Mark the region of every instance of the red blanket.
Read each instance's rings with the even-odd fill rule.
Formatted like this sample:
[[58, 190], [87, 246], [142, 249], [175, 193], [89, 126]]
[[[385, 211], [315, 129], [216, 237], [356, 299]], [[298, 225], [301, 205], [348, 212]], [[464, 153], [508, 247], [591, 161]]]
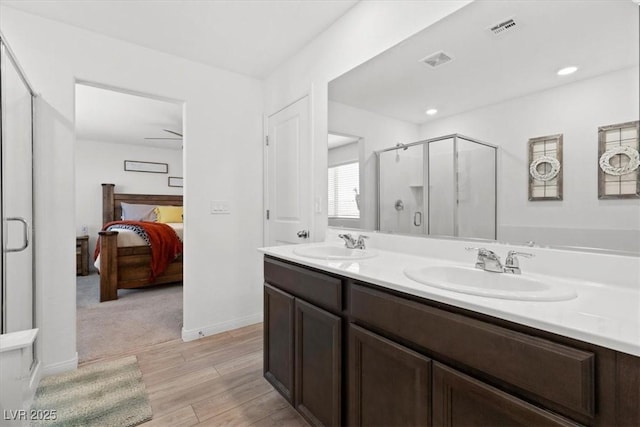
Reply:
[[[141, 228], [146, 234], [150, 243], [151, 253], [151, 269], [150, 282], [155, 281], [156, 277], [164, 272], [169, 263], [175, 260], [183, 252], [183, 245], [174, 230], [169, 226], [163, 223], [131, 221], [114, 221], [104, 225], [102, 231], [106, 231], [111, 225], [127, 225]], [[93, 259], [97, 259], [100, 249], [100, 237], [98, 240]]]

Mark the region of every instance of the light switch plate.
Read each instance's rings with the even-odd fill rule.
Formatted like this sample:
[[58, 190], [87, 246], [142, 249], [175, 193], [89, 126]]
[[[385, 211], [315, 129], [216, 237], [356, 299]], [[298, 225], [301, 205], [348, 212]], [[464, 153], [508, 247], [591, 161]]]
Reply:
[[225, 200], [220, 200], [216, 201], [211, 201], [210, 204], [210, 213], [213, 214], [230, 214], [230, 202]]

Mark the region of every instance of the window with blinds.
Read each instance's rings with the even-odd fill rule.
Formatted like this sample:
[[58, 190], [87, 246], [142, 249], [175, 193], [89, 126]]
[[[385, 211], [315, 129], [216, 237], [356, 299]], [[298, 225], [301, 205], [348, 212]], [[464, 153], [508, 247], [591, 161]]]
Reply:
[[360, 218], [359, 205], [359, 166], [358, 162], [354, 162], [328, 168], [328, 216], [336, 218]]

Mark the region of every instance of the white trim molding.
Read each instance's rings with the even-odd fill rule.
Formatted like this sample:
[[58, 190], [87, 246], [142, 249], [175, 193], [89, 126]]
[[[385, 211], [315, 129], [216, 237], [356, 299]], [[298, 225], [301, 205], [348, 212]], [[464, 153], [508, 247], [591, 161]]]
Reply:
[[42, 376], [44, 377], [70, 371], [77, 369], [78, 365], [78, 353], [76, 352], [74, 357], [66, 361], [59, 362], [44, 366], [42, 370]]
[[263, 321], [263, 313], [259, 312], [251, 315], [202, 327], [194, 329], [182, 329], [182, 340], [187, 342], [235, 329], [261, 322]]

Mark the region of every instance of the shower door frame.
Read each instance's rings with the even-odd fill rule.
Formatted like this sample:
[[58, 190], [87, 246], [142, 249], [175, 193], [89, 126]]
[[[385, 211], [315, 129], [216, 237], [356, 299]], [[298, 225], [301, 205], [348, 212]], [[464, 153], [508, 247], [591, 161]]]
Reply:
[[[31, 328], [36, 328], [37, 313], [36, 300], [37, 293], [35, 265], [36, 255], [35, 248], [36, 236], [34, 223], [35, 221], [35, 198], [34, 153], [35, 128], [36, 102], [37, 94], [31, 85], [5, 37], [0, 30], [0, 50], [3, 50], [8, 60], [12, 65], [25, 86], [31, 98], [31, 136], [30, 140], [31, 162], [31, 222], [29, 232], [29, 244], [32, 250], [31, 263], [32, 274], [31, 279]], [[6, 254], [3, 248], [0, 260], [2, 264], [2, 277], [0, 277], [0, 290], [2, 302], [0, 324], [0, 333], [5, 335], [7, 327], [7, 284], [5, 279], [7, 263], [6, 258]], [[38, 361], [36, 350], [35, 340], [32, 345], [32, 359], [30, 372], [32, 372]], [[4, 135], [1, 118], [2, 110], [2, 104], [0, 100], [0, 147], [2, 146]], [[5, 206], [0, 198], [0, 217], [4, 223], [5, 217]], [[4, 235], [2, 230], [0, 230], [0, 236], [4, 245]], [[0, 174], [0, 188], [4, 184]], [[0, 151], [0, 164], [4, 160]], [[0, 64], [1, 68], [6, 64]]]
[[[426, 139], [404, 144], [399, 144], [393, 147], [377, 150], [374, 152], [376, 156], [376, 193], [377, 197], [376, 210], [376, 231], [389, 232], [380, 230], [380, 211], [381, 189], [380, 180], [381, 164], [380, 157], [382, 153], [403, 149], [418, 145], [425, 145], [426, 147], [424, 156], [426, 164], [423, 170], [423, 179], [427, 193], [426, 197], [423, 197], [423, 210], [427, 219], [426, 233], [422, 236], [433, 236], [430, 234], [431, 224], [430, 218], [431, 198], [429, 188], [430, 180], [428, 163], [429, 159], [429, 144], [433, 142], [437, 142], [449, 139], [453, 139], [453, 195], [454, 205], [453, 220], [454, 236], [434, 236], [432, 237], [453, 238], [458, 238], [459, 231], [458, 220], [458, 138], [482, 145], [494, 149], [494, 240], [497, 239], [498, 231], [498, 154], [499, 146], [457, 133]], [[413, 236], [420, 236], [420, 234], [410, 234]]]

